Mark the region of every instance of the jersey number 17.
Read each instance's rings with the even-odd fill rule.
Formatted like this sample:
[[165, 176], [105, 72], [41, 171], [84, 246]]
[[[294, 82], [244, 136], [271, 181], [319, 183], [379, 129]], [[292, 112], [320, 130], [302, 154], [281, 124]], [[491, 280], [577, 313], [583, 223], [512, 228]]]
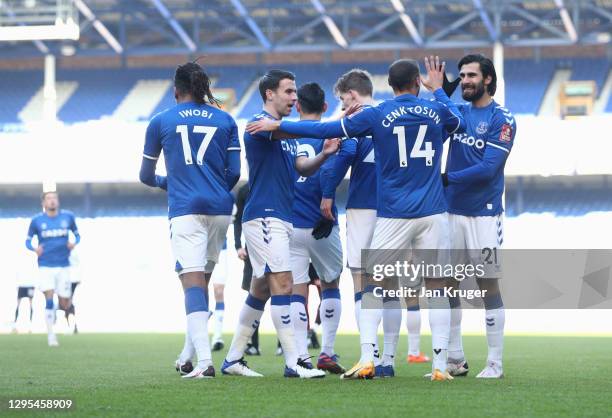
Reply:
[[[203, 165], [204, 155], [217, 129], [217, 127], [195, 125], [193, 128], [193, 133], [203, 133], [204, 135], [203, 139], [198, 149], [196, 157], [196, 161], [198, 165]], [[184, 159], [186, 164], [189, 165], [193, 164], [191, 148], [189, 140], [188, 125], [178, 125], [176, 128], [176, 132], [180, 134], [182, 143]]]

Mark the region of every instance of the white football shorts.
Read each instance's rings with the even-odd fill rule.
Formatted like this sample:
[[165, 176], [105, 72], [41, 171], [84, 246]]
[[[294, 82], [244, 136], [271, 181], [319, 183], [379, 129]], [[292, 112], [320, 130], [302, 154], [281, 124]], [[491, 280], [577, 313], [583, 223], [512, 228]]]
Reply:
[[492, 216], [477, 216], [473, 217], [454, 214], [450, 214], [449, 218], [451, 245], [452, 261], [456, 264], [466, 263], [475, 264], [483, 263], [487, 278], [501, 278], [501, 253], [495, 250], [501, 249], [503, 242], [503, 214]]
[[291, 258], [291, 262], [294, 284], [303, 284], [310, 282], [309, 273], [309, 263], [312, 261], [314, 267], [320, 279], [328, 283], [338, 279], [342, 270], [342, 246], [340, 238], [339, 228], [336, 224], [328, 237], [317, 240], [312, 235], [313, 228], [294, 228], [290, 244]]
[[376, 264], [394, 264], [401, 259], [417, 264], [423, 263], [428, 266], [428, 274], [423, 274], [424, 277], [433, 278], [444, 277], [443, 273], [444, 267], [450, 264], [449, 243], [449, 231], [448, 214], [446, 212], [418, 218], [407, 219], [399, 218], [377, 218], [374, 235], [370, 247], [374, 251], [370, 253], [372, 258], [367, 261], [370, 266]]
[[372, 209], [346, 209], [346, 216], [347, 238], [347, 266], [352, 269], [361, 269], [361, 250], [370, 248], [377, 219], [376, 210]]
[[39, 269], [39, 289], [44, 292], [46, 291], [53, 290], [59, 297], [66, 298], [70, 298], [72, 294], [70, 276], [70, 267], [47, 267], [41, 266]]
[[243, 233], [245, 237], [250, 260], [253, 268], [253, 277], [258, 278], [263, 278], [265, 273], [274, 273], [291, 271], [290, 243], [293, 232], [293, 227], [291, 223], [272, 217], [258, 218], [243, 223]]
[[170, 219], [171, 244], [176, 262], [176, 270], [179, 275], [185, 273], [202, 271], [210, 274], [218, 260], [219, 253], [225, 241], [228, 227], [231, 221], [231, 215], [185, 215], [176, 217]]

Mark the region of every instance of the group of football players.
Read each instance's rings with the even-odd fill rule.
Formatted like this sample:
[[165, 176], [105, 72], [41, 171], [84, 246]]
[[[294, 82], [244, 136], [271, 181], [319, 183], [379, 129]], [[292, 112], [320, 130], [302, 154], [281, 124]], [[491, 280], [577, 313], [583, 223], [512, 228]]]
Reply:
[[[508, 110], [494, 101], [497, 79], [492, 62], [482, 55], [467, 55], [458, 63], [459, 77], [451, 83], [445, 76], [445, 64], [436, 57], [425, 58], [426, 77], [420, 74], [418, 62], [402, 58], [389, 66], [388, 81], [395, 98], [375, 104], [371, 77], [365, 70], [352, 70], [340, 77], [334, 88], [345, 112], [335, 120], [320, 122], [327, 108], [323, 89], [315, 82], [298, 86], [292, 72], [270, 69], [258, 83], [264, 109], [249, 122], [242, 140], [248, 164], [249, 191], [241, 221], [253, 278], [233, 339], [221, 368], [223, 374], [256, 377], [262, 375], [249, 367], [242, 356], [260, 322], [267, 300], [284, 356], [286, 377], [321, 378], [328, 372], [350, 379], [394, 376], [393, 364], [402, 317], [396, 298], [376, 299], [375, 286], [361, 259], [362, 250], [398, 249], [429, 250], [436, 254], [427, 262], [439, 262], [450, 256], [450, 249], [500, 248], [503, 240], [502, 218], [503, 170], [516, 133], [516, 122]], [[145, 184], [167, 190], [172, 247], [176, 261], [176, 269], [184, 289], [187, 324], [186, 342], [175, 365], [184, 378], [209, 378], [215, 376], [208, 333], [209, 306], [208, 283], [224, 242], [232, 211], [233, 198], [230, 192], [240, 179], [240, 143], [237, 125], [229, 114], [220, 109], [210, 89], [210, 78], [195, 61], [177, 67], [174, 80], [177, 105], [154, 116], [147, 129], [140, 178]], [[459, 297], [448, 297], [436, 290], [460, 284], [451, 277], [423, 277], [426, 288], [433, 291], [427, 299], [433, 347], [431, 380], [442, 381], [469, 373], [461, 341], [461, 309]], [[346, 210], [348, 266], [353, 276], [356, 319], [360, 334], [361, 358], [348, 372], [340, 364], [334, 348], [342, 307], [338, 285], [343, 258], [334, 193], [350, 166], [351, 172]], [[486, 366], [477, 377], [502, 378], [504, 310], [497, 277], [479, 277], [478, 285], [487, 291], [484, 301], [489, 352]], [[321, 352], [315, 365], [308, 354], [306, 299], [310, 262], [321, 281]], [[407, 300], [410, 321], [420, 326], [419, 300]], [[155, 175], [156, 161], [163, 150], [168, 176]], [[455, 104], [448, 98], [459, 84], [466, 104]], [[385, 331], [382, 358], [378, 352], [377, 333], [381, 320]], [[441, 165], [444, 141], [449, 140], [449, 151], [444, 174]], [[434, 101], [418, 98], [422, 84], [433, 93]], [[297, 122], [282, 121], [295, 107], [301, 119]], [[419, 357], [417, 330], [409, 352]]]

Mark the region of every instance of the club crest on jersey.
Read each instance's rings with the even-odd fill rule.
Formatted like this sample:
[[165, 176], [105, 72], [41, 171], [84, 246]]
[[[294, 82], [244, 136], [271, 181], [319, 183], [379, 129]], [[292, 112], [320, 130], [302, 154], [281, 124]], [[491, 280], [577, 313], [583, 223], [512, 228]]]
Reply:
[[512, 138], [512, 126], [508, 124], [504, 124], [502, 127], [499, 139], [502, 141], [506, 142], [510, 142]]
[[481, 135], [486, 133], [488, 129], [488, 125], [485, 121], [481, 121], [477, 127], [476, 130], [478, 134], [482, 134]]

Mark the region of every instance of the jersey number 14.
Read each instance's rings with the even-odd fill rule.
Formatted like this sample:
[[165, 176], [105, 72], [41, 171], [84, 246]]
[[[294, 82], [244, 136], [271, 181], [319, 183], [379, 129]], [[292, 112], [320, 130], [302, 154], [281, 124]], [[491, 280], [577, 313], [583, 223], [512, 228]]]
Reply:
[[[204, 134], [203, 139], [198, 149], [196, 157], [196, 161], [198, 165], [203, 165], [204, 155], [218, 127], [200, 126], [196, 124], [193, 128], [193, 133], [197, 133]], [[193, 164], [191, 148], [189, 138], [188, 125], [178, 125], [176, 128], [176, 132], [180, 134], [182, 143], [184, 159], [186, 164], [189, 165]]]
[[[431, 142], [425, 142], [425, 149], [420, 149], [422, 148], [428, 126], [426, 125], [420, 125], [418, 133], [413, 147], [410, 153], [410, 158], [425, 158], [426, 166], [432, 166], [435, 153]], [[399, 162], [400, 168], [406, 168], [408, 165], [408, 160], [406, 146], [406, 135], [404, 126], [395, 126], [393, 132], [397, 137], [398, 142]]]

